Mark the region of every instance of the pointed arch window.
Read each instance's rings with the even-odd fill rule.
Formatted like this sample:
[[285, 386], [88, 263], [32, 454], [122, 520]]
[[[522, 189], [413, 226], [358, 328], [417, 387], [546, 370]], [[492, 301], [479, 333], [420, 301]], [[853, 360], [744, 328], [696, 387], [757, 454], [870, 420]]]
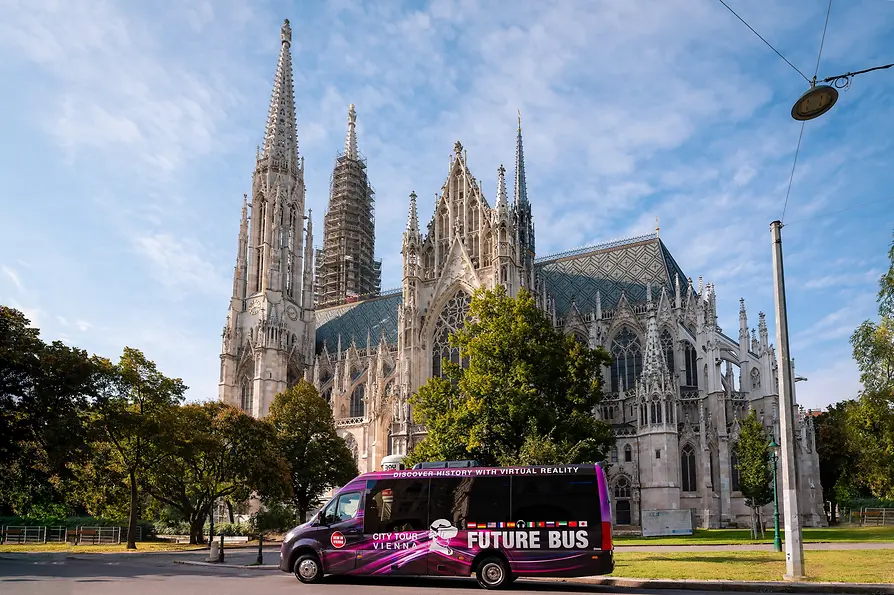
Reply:
[[468, 358], [461, 358], [458, 348], [450, 347], [449, 338], [452, 333], [462, 328], [465, 319], [468, 314], [470, 302], [470, 296], [462, 291], [458, 291], [445, 305], [438, 317], [433, 334], [432, 357], [432, 376], [443, 377], [443, 369], [442, 360], [446, 359], [451, 362], [462, 365], [464, 369], [468, 367]]
[[253, 406], [253, 387], [251, 382], [246, 378], [244, 378], [241, 383], [240, 392], [240, 404], [242, 411], [250, 415], [252, 414]]
[[665, 357], [665, 362], [672, 377], [674, 376], [676, 372], [674, 367], [675, 363], [674, 358], [674, 341], [668, 329], [664, 329], [660, 336], [660, 341], [661, 349]]
[[618, 451], [617, 446], [613, 446], [611, 450], [611, 462], [614, 463], [618, 463], [619, 459], [619, 455]]
[[680, 455], [681, 459], [682, 491], [687, 492], [693, 492], [697, 491], [696, 484], [697, 475], [696, 474], [696, 461], [694, 449], [690, 444], [686, 444], [682, 450]]
[[650, 402], [650, 424], [661, 424], [663, 420], [662, 418], [663, 408], [662, 403], [656, 395]]
[[731, 477], [731, 483], [732, 491], [740, 491], [740, 480], [741, 478], [739, 468], [739, 461], [734, 447], [730, 455]]
[[350, 413], [349, 417], [363, 417], [365, 414], [365, 405], [364, 400], [365, 388], [365, 384], [361, 383], [356, 386], [351, 394], [350, 405]]
[[631, 497], [631, 488], [629, 480], [623, 474], [617, 481], [614, 488], [614, 495], [616, 499], [625, 499]]
[[695, 347], [689, 342], [685, 340], [684, 352], [685, 374], [685, 386], [694, 388], [698, 388], [697, 360], [698, 358]]
[[624, 462], [628, 463], [632, 462], [632, 450], [631, 446], [628, 444], [624, 446]]
[[613, 359], [611, 366], [611, 391], [616, 393], [625, 390], [633, 389], [636, 379], [642, 374], [643, 361], [641, 345], [638, 337], [629, 327], [624, 326], [612, 341], [611, 352]]

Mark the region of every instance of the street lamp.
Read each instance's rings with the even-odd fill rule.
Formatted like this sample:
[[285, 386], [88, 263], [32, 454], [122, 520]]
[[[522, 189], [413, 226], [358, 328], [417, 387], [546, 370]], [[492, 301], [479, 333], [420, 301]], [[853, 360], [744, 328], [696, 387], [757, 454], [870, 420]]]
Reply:
[[791, 114], [794, 119], [800, 121], [810, 120], [818, 117], [824, 114], [834, 106], [838, 99], [839, 95], [838, 91], [834, 87], [827, 85], [816, 85], [812, 82], [810, 89], [801, 96], [792, 107]]
[[777, 482], [777, 466], [778, 456], [777, 451], [779, 447], [774, 438], [768, 446], [770, 450], [773, 479], [773, 493], [774, 515], [774, 550], [781, 553], [782, 549], [780, 536], [779, 517], [778, 495]]
[[805, 572], [801, 526], [799, 496], [797, 486], [797, 473], [798, 463], [796, 455], [794, 426], [795, 422], [793, 368], [790, 357], [781, 232], [782, 222], [777, 220], [771, 223], [771, 229], [777, 345], [779, 349], [779, 427], [781, 468], [782, 474], [782, 494], [784, 509], [786, 568], [785, 578], [789, 580], [797, 580], [805, 576]]
[[826, 78], [820, 82], [832, 84], [818, 84], [815, 76], [810, 83], [810, 89], [801, 96], [792, 107], [791, 114], [795, 120], [804, 121], [814, 119], [828, 112], [836, 103], [839, 95], [838, 89], [847, 89], [850, 85], [851, 78], [856, 75], [878, 70], [894, 67], [894, 63]]

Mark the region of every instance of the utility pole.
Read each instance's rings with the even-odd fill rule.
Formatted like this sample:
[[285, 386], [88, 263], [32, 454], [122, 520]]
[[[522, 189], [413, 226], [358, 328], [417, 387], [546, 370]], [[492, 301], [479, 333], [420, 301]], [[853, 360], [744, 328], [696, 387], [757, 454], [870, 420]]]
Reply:
[[776, 323], [776, 335], [779, 351], [778, 355], [780, 414], [779, 416], [782, 472], [782, 493], [783, 494], [786, 566], [785, 580], [797, 580], [805, 577], [804, 557], [798, 496], [797, 465], [795, 449], [793, 387], [792, 371], [789, 347], [781, 233], [782, 222], [777, 220], [771, 223]]

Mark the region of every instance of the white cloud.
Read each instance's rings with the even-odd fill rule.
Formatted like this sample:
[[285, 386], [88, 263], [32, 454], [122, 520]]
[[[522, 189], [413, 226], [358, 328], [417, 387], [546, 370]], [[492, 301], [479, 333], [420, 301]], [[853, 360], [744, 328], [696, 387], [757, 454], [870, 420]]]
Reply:
[[197, 241], [192, 239], [179, 239], [170, 233], [158, 233], [134, 238], [135, 250], [149, 261], [152, 273], [158, 282], [167, 288], [179, 292], [196, 292], [220, 296], [226, 289], [226, 280], [209, 260], [205, 258], [206, 249]]
[[25, 289], [18, 272], [14, 269], [4, 264], [5, 265], [0, 265], [0, 271], [9, 279], [10, 279], [20, 293], [24, 293]]

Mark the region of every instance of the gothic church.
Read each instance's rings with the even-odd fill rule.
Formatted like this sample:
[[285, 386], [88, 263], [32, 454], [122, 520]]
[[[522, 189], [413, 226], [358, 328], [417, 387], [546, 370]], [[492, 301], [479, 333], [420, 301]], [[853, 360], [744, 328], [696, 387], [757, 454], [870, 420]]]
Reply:
[[[403, 275], [400, 291], [378, 292], [377, 264], [368, 245], [362, 251], [372, 295], [351, 295], [346, 269], [336, 267], [327, 286], [346, 293], [333, 305], [332, 291], [321, 292], [315, 286], [310, 212], [305, 216], [304, 161], [298, 151], [290, 50], [291, 30], [286, 20], [262, 151], [257, 156], [249, 204], [243, 200], [233, 291], [223, 337], [219, 399], [260, 417], [266, 415], [274, 395], [305, 376], [331, 405], [339, 434], [345, 438], [362, 472], [393, 467], [425, 435], [425, 428], [415, 421], [407, 399], [431, 376], [440, 374], [442, 359], [460, 360], [446, 338], [462, 324], [474, 289], [504, 285], [512, 295], [527, 287], [556, 326], [591, 346], [604, 346], [615, 358], [604, 372], [607, 396], [596, 415], [612, 425], [617, 441], [607, 462], [616, 525], [639, 525], [646, 510], [691, 509], [696, 527], [748, 525], [749, 513], [739, 488], [734, 453], [740, 422], [752, 408], [778, 441], [778, 364], [762, 312], [756, 330], [749, 327], [744, 300], [740, 300], [738, 337], [734, 338], [718, 327], [715, 287], [686, 276], [657, 232], [543, 257], [536, 256], [534, 224], [526, 184], [521, 122], [517, 128], [511, 201], [504, 167], [498, 168], [492, 207], [484, 183], [472, 174], [465, 149], [457, 142], [430, 222], [420, 227], [416, 194], [409, 195], [409, 213], [402, 246]], [[800, 409], [796, 419], [800, 500], [806, 526], [826, 524], [812, 418]], [[338, 157], [336, 168], [359, 156], [351, 105], [345, 153]], [[350, 212], [370, 214], [371, 186], [358, 193], [365, 202]], [[342, 233], [359, 222], [344, 218], [342, 230], [327, 223], [326, 234]]]

